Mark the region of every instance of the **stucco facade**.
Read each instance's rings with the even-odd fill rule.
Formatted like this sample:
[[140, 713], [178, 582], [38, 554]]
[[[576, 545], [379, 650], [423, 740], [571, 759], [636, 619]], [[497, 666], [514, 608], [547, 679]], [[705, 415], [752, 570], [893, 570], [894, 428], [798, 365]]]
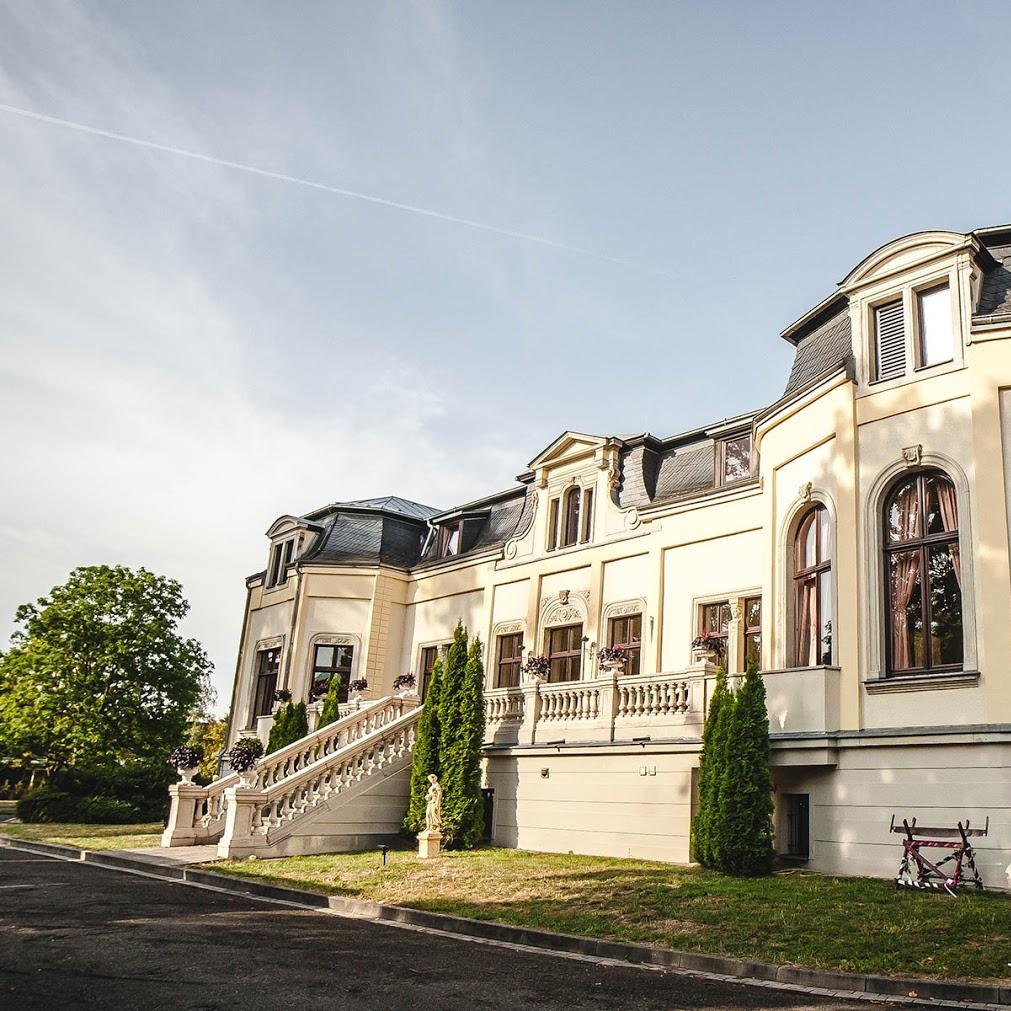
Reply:
[[[1011, 853], [1011, 573], [1009, 558], [1011, 446], [1011, 233], [1010, 227], [966, 233], [924, 232], [891, 241], [854, 267], [832, 295], [783, 333], [797, 353], [785, 396], [764, 410], [669, 438], [563, 434], [533, 459], [513, 489], [445, 512], [394, 499], [339, 504], [274, 522], [267, 570], [250, 578], [232, 705], [231, 738], [269, 719], [264, 693], [273, 686], [307, 699], [325, 645], [345, 646], [343, 676], [368, 680], [367, 698], [390, 695], [396, 675], [422, 671], [460, 619], [487, 644], [486, 783], [494, 792], [492, 838], [498, 845], [686, 861], [700, 733], [714, 670], [691, 644], [715, 613], [731, 673], [742, 672], [748, 651], [760, 662], [768, 694], [780, 847], [819, 870], [887, 876], [894, 873], [900, 849], [888, 830], [891, 814], [952, 826], [961, 817], [991, 828], [978, 851], [986, 883], [1007, 887]], [[924, 629], [916, 639], [909, 563], [890, 553], [888, 498], [916, 477], [945, 484], [944, 517], [924, 516], [939, 528], [920, 547]], [[518, 678], [501, 660], [503, 637], [520, 636], [525, 655], [550, 653], [559, 640], [550, 630], [568, 629], [579, 650], [558, 651], [553, 672], [579, 672], [575, 680]], [[797, 537], [816, 508], [825, 533], [814, 599], [798, 577]], [[638, 672], [601, 670], [596, 652], [611, 643], [623, 617], [637, 621]]]

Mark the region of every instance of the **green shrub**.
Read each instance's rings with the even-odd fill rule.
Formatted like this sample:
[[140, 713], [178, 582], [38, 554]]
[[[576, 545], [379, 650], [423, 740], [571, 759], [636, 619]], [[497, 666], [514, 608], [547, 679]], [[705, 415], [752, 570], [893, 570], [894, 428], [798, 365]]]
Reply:
[[296, 704], [290, 702], [281, 706], [275, 715], [273, 724], [269, 735], [266, 753], [270, 754], [283, 748], [307, 735], [308, 729], [307, 711], [304, 701]]
[[346, 696], [346, 687], [340, 675], [335, 675], [331, 680], [322, 705], [318, 727], [322, 728], [336, 722], [340, 717], [339, 709], [342, 694]]
[[127, 824], [145, 820], [142, 811], [128, 802], [105, 796], [80, 797], [47, 786], [27, 792], [18, 802], [16, 810], [19, 820], [28, 823], [68, 823]]

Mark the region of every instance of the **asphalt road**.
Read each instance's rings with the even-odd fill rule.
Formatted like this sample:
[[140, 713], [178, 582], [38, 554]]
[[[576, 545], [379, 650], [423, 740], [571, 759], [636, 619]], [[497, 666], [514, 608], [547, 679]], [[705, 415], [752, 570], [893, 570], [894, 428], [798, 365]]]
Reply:
[[348, 1008], [357, 1011], [524, 1009], [731, 1009], [868, 1008], [866, 1004], [703, 980], [667, 972], [597, 964], [466, 941], [423, 932], [272, 905], [186, 886], [10, 850], [0, 850], [0, 1009], [135, 1008], [186, 1008], [191, 1009]]

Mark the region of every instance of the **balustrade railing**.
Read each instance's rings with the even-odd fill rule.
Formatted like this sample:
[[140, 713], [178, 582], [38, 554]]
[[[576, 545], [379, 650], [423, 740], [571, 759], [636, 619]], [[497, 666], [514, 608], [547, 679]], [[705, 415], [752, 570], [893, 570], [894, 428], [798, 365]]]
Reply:
[[491, 689], [485, 693], [485, 716], [487, 725], [508, 722], [518, 722], [522, 720], [524, 711], [524, 696], [519, 688]]
[[[362, 738], [348, 746], [305, 767], [297, 773], [267, 787], [260, 798], [253, 798], [249, 827], [250, 837], [269, 837], [300, 819], [331, 799], [347, 792], [357, 785], [384, 772], [390, 766], [413, 752], [419, 713], [410, 711], [381, 727], [381, 732]], [[222, 839], [222, 846], [228, 846], [228, 840]]]
[[[355, 711], [291, 744], [261, 758], [249, 782], [249, 789], [264, 790], [287, 779], [345, 749], [356, 741], [363, 740], [412, 711], [418, 704], [417, 697], [391, 696]], [[171, 789], [172, 801], [169, 823], [163, 835], [163, 845], [167, 846], [216, 841], [225, 828], [229, 788], [240, 786], [239, 775], [232, 773], [204, 787], [191, 784], [179, 784]]]
[[616, 681], [617, 699], [614, 716], [629, 719], [659, 717], [671, 717], [688, 712], [691, 707], [691, 689], [693, 682], [682, 675], [662, 676], [640, 676], [621, 678]]
[[595, 720], [600, 716], [600, 705], [601, 687], [599, 682], [568, 682], [562, 683], [540, 685], [540, 705], [539, 720], [546, 722], [561, 722]]

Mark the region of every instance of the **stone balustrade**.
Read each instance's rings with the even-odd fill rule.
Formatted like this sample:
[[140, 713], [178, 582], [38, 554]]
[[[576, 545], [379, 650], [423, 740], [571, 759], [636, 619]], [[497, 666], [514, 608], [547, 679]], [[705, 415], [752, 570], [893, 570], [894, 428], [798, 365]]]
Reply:
[[[354, 743], [374, 736], [376, 732], [417, 708], [419, 701], [416, 696], [396, 695], [367, 705], [314, 732], [284, 748], [263, 757], [257, 764], [250, 786], [242, 789], [260, 791], [282, 782], [344, 750]], [[182, 783], [170, 786], [171, 806], [170, 817], [162, 838], [163, 847], [215, 842], [226, 829], [230, 791], [239, 786], [239, 775], [232, 773], [204, 787]]]
[[594, 679], [558, 683], [528, 682], [518, 688], [490, 690], [485, 695], [487, 742], [491, 744], [528, 744], [591, 741], [618, 741], [644, 738], [694, 738], [700, 735], [715, 677], [715, 667], [701, 663], [688, 671], [624, 676], [612, 670]]
[[[230, 787], [227, 791], [226, 824], [218, 846], [219, 857], [268, 856], [288, 852], [283, 847], [293, 834], [303, 830], [308, 838], [291, 846], [291, 852], [312, 852], [315, 846], [311, 816], [322, 808], [328, 811], [333, 802], [344, 801], [393, 773], [403, 774], [413, 752], [420, 711], [417, 707], [400, 705], [400, 715], [385, 723], [375, 722], [370, 732], [320, 757], [294, 773], [267, 785]], [[393, 711], [388, 703], [383, 709]]]

